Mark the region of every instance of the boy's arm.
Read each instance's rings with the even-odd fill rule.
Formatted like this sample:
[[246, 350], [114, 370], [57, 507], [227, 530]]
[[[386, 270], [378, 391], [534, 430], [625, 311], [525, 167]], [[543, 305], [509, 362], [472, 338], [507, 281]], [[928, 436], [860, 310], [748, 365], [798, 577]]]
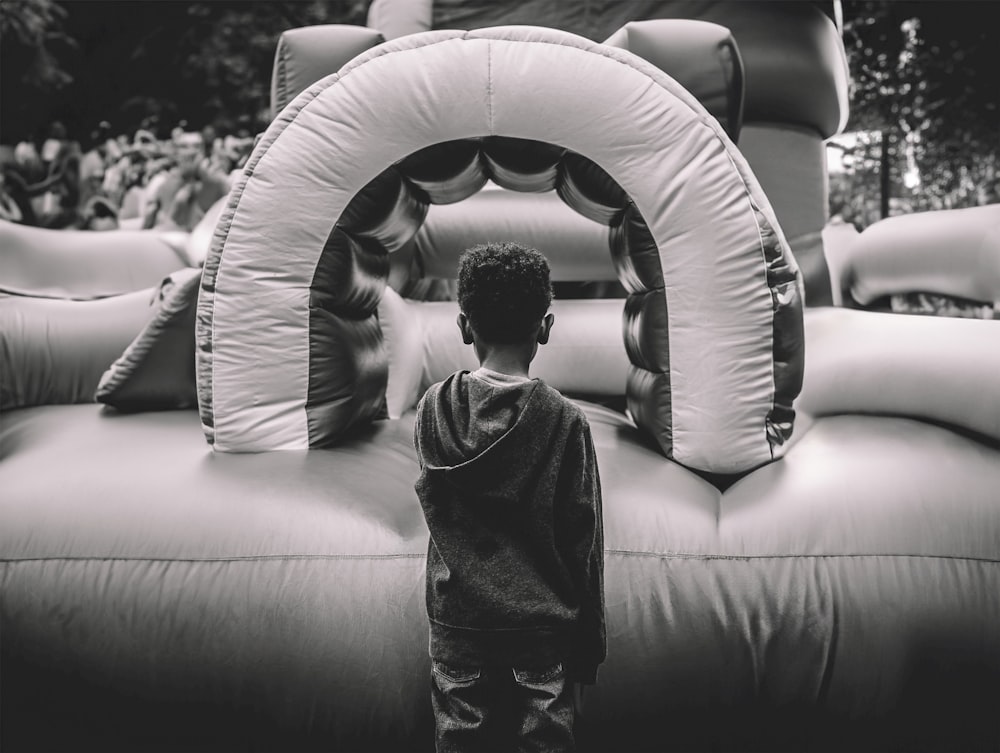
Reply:
[[601, 485], [593, 442], [588, 423], [584, 420], [576, 429], [563, 461], [560, 482], [563, 505], [566, 515], [562, 547], [570, 567], [580, 606], [580, 616], [574, 641], [568, 675], [570, 680], [585, 684], [596, 683], [597, 668], [606, 656], [605, 600], [604, 595], [604, 547]]

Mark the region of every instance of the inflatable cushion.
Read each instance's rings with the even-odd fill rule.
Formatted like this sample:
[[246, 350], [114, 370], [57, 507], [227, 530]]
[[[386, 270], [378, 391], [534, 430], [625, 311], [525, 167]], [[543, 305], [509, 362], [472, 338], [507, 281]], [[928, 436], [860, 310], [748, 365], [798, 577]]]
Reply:
[[914, 292], [937, 293], [980, 302], [1000, 302], [1000, 204], [951, 210], [930, 211], [886, 218], [866, 228], [851, 245], [842, 262], [841, 282], [845, 289], [844, 297], [865, 306], [884, 296]]
[[[388, 351], [389, 369], [386, 399], [389, 418], [397, 418], [414, 406], [428, 386], [443, 379], [458, 369], [474, 370], [478, 364], [472, 347], [463, 343], [456, 321], [459, 310], [456, 302], [420, 302], [403, 299], [391, 289], [387, 289], [379, 306], [379, 318]], [[549, 342], [539, 348], [531, 369], [531, 376], [543, 379], [552, 386], [569, 395], [604, 396], [624, 396], [628, 372], [628, 361], [621, 335], [622, 300], [554, 300], [550, 311], [556, 316]]]
[[149, 230], [120, 230], [104, 232], [77, 230], [52, 230], [0, 221], [0, 292], [25, 296], [87, 300], [113, 296], [157, 285], [169, 274], [186, 266], [185, 250], [186, 234], [172, 234]]
[[857, 413], [906, 416], [944, 423], [1000, 441], [1000, 392], [995, 388], [1000, 370], [1000, 324], [982, 320], [921, 317], [838, 308], [809, 310], [804, 318], [808, 355], [803, 387], [795, 407], [816, 416]]
[[414, 251], [419, 272], [426, 277], [453, 279], [457, 272], [457, 260], [462, 251], [487, 239], [509, 239], [543, 251], [549, 263], [553, 281], [605, 281], [618, 279], [609, 249], [608, 226], [583, 216], [573, 209], [555, 193], [520, 193], [488, 184], [485, 188], [462, 202], [429, 206], [426, 218], [414, 237]]
[[742, 59], [729, 29], [716, 23], [686, 19], [655, 19], [627, 23], [603, 43], [627, 49], [659, 67], [698, 98], [710, 113], [714, 115], [734, 142], [738, 141], [743, 114], [744, 74]]
[[843, 293], [844, 287], [842, 280], [844, 273], [844, 263], [860, 234], [855, 226], [839, 217], [833, 217], [829, 222], [824, 224], [821, 234], [822, 245], [828, 266], [831, 283], [832, 305], [837, 306], [844, 305]]
[[155, 296], [156, 288], [142, 290], [96, 300], [75, 300], [6, 296], [0, 297], [0, 410], [48, 404], [91, 402], [101, 375], [146, 324], [151, 316], [150, 301]]
[[102, 376], [96, 392], [96, 400], [126, 411], [192, 408], [197, 402], [194, 374], [194, 322], [201, 273], [196, 269], [186, 269], [175, 273], [165, 280], [153, 302], [154, 314], [140, 333]]
[[183, 237], [181, 246], [184, 258], [189, 267], [203, 267], [206, 258], [221, 215], [227, 201], [226, 197], [222, 197], [209, 208], [190, 233], [180, 233]]
[[[175, 272], [161, 287], [92, 302], [16, 298], [0, 299], [5, 377], [0, 407], [11, 408], [54, 403], [90, 402], [94, 398], [122, 410], [150, 410], [194, 407], [196, 390], [193, 366], [187, 368], [187, 352], [193, 360], [194, 316], [197, 270]], [[455, 321], [459, 310], [455, 302], [431, 303], [404, 300], [392, 289], [386, 289], [378, 310], [390, 361], [386, 398], [390, 417], [396, 418], [414, 406], [427, 387], [459, 368], [477, 367], [472, 348], [463, 344]], [[628, 363], [620, 333], [621, 300], [594, 301], [554, 301], [557, 324], [551, 339], [533, 363], [533, 374], [572, 394], [623, 396]]]
[[271, 84], [271, 112], [273, 118], [300, 92], [321, 78], [336, 71], [353, 57], [384, 41], [382, 35], [377, 31], [358, 26], [329, 24], [298, 28], [284, 31], [279, 38], [274, 60]]

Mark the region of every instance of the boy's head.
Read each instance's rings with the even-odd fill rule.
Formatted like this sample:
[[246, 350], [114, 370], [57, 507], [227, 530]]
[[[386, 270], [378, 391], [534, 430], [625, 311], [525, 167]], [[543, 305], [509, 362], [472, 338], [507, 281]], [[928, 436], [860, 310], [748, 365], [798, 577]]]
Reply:
[[541, 335], [547, 335], [551, 317], [546, 315], [552, 300], [552, 291], [549, 266], [544, 256], [537, 251], [512, 242], [480, 244], [467, 250], [460, 256], [458, 274], [458, 300], [461, 311], [471, 325], [477, 338], [490, 344], [507, 345], [542, 342]]

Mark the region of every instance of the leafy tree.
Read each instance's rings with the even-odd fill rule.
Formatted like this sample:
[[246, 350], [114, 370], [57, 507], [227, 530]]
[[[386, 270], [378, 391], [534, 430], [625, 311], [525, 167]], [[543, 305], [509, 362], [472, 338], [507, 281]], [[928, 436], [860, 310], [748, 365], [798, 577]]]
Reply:
[[[55, 96], [73, 81], [72, 75], [66, 71], [61, 62], [61, 57], [75, 42], [64, 32], [63, 25], [66, 15], [65, 10], [51, 0], [5, 0], [0, 6], [0, 89], [3, 93], [4, 126], [30, 120], [28, 114], [39, 97]], [[6, 131], [23, 129], [0, 127], [0, 140], [7, 141], [23, 138], [27, 133], [15, 132], [8, 140]], [[32, 122], [29, 130], [42, 124]]]
[[831, 179], [831, 212], [846, 204], [846, 214], [861, 227], [894, 211], [914, 211], [974, 205], [998, 200], [990, 193], [1000, 174], [1000, 94], [995, 77], [1000, 65], [1000, 50], [991, 35], [990, 3], [962, 2], [939, 3], [861, 0], [844, 2], [844, 38], [852, 76], [851, 117], [847, 130], [857, 135], [848, 171]]
[[100, 120], [110, 121], [115, 132], [129, 132], [140, 126], [151, 127], [164, 137], [174, 125], [184, 121], [193, 128], [212, 122], [228, 129], [258, 130], [266, 124], [271, 72], [276, 41], [283, 30], [320, 23], [365, 24], [368, 0], [280, 0], [180, 2], [173, 0], [94, 0], [56, 3], [52, 0], [2, 0], [0, 6], [3, 34], [3, 106], [0, 110], [0, 138], [6, 143], [16, 141], [58, 119], [66, 122], [72, 136], [84, 139]]
[[[307, 2], [205, 2], [189, 4], [185, 30], [177, 38], [176, 60], [181, 64], [177, 82], [183, 90], [174, 92], [174, 100], [196, 120], [221, 122], [231, 129], [239, 126], [258, 131], [269, 122], [270, 85], [276, 42], [281, 32], [290, 28], [327, 23], [365, 24], [367, 3], [331, 2], [324, 0], [311, 0]], [[186, 91], [200, 91], [201, 96], [194, 100], [186, 97]]]

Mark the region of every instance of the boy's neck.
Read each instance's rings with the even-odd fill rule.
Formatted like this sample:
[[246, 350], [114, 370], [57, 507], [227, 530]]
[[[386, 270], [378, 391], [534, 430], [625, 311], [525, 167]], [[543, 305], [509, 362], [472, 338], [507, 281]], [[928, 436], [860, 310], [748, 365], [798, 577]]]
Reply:
[[519, 344], [511, 345], [492, 345], [484, 348], [477, 343], [476, 350], [481, 367], [492, 371], [511, 376], [529, 378], [529, 367], [537, 349], [537, 343], [529, 346]]

